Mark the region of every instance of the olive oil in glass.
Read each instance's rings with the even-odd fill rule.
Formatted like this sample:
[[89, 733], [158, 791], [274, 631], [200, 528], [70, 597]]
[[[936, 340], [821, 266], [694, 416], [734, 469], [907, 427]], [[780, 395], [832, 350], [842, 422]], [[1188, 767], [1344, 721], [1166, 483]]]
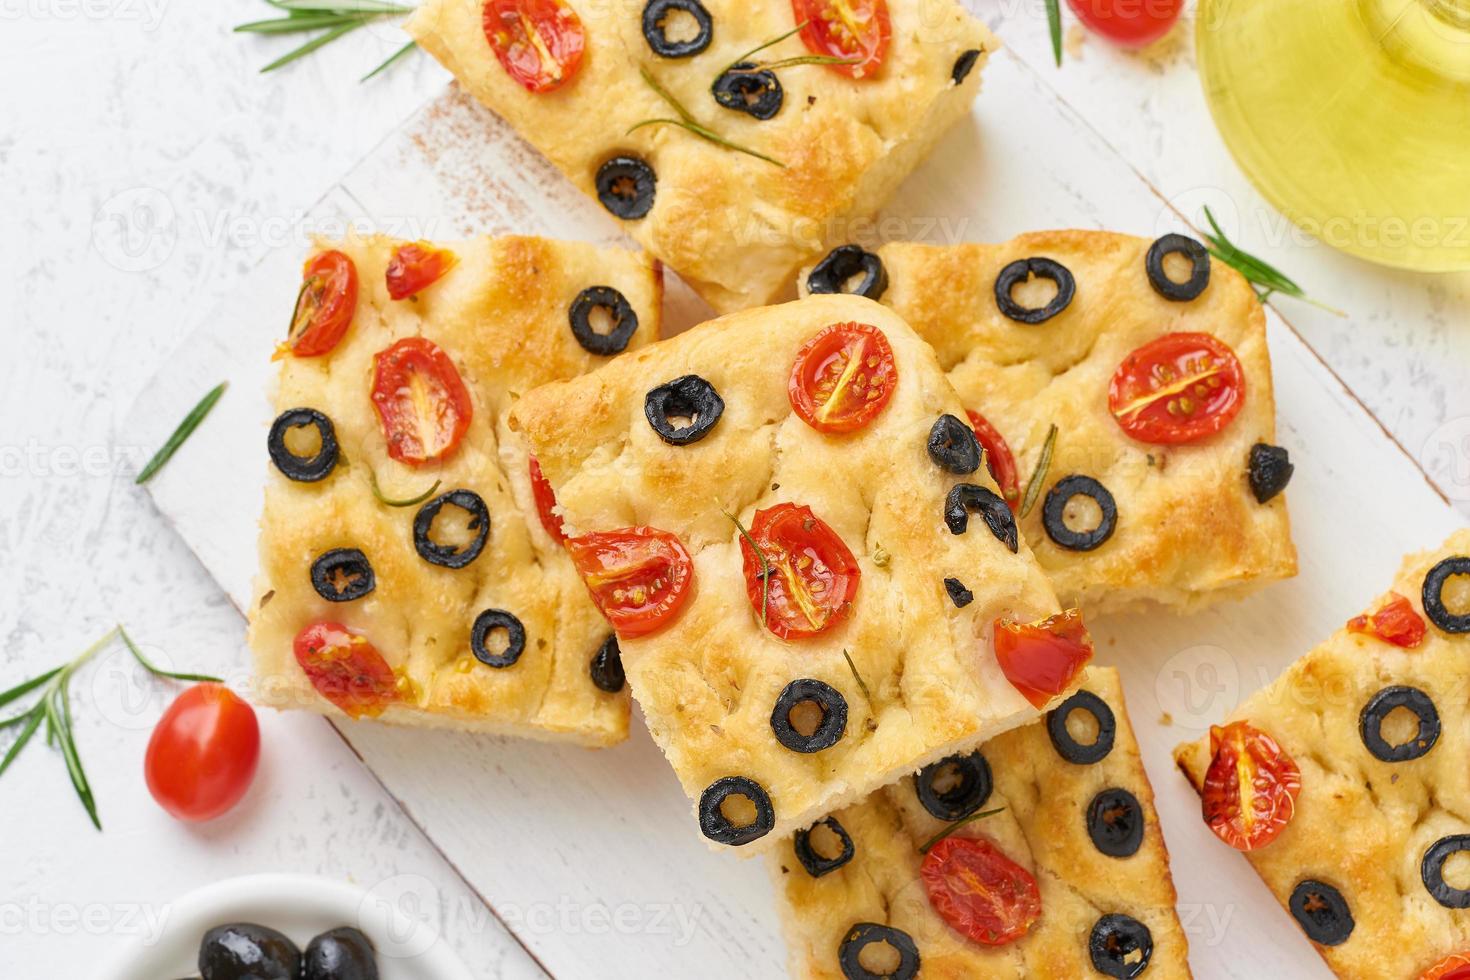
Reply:
[[1270, 201], [1298, 225], [1328, 244], [1379, 263], [1425, 271], [1470, 270], [1470, 0], [1201, 0], [1196, 27], [1198, 60], [1205, 93], [1220, 132], [1243, 169]]

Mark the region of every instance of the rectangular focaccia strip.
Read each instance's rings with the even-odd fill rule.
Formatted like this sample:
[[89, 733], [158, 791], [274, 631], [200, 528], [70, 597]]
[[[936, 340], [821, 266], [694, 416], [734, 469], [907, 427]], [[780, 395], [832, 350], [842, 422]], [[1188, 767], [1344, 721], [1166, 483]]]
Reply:
[[[1133, 236], [1093, 231], [1051, 231], [1024, 235], [1003, 244], [929, 245], [891, 242], [871, 254], [852, 245], [800, 276], [803, 291], [868, 286], [868, 292], [899, 313], [932, 345], [967, 409], [980, 415], [1007, 446], [990, 455], [1014, 458], [1016, 498], [1026, 490], [1053, 425], [1058, 429], [1048, 473], [1022, 529], [1065, 604], [1079, 604], [1091, 615], [1152, 603], [1186, 611], [1296, 574], [1297, 565], [1284, 496], [1276, 496], [1290, 473], [1284, 450], [1276, 449], [1274, 396], [1263, 310], [1249, 284], [1237, 272], [1197, 251], [1209, 273], [1206, 287], [1194, 300], [1168, 299], [1152, 284], [1148, 266], [1153, 243]], [[1110, 384], [1130, 354], [1180, 332], [1207, 334], [1232, 352], [1244, 376], [1245, 397], [1224, 429], [1189, 443], [1169, 445], [1129, 435], [1111, 411]], [[1047, 503], [1052, 489], [1072, 475], [1096, 480], [1111, 496], [1117, 514], [1112, 535], [1096, 545], [1086, 535], [1062, 545], [1048, 533]], [[1203, 415], [1225, 375], [1217, 373], [1181, 390], [1174, 376], [1162, 381], [1159, 405], [1175, 419]], [[1062, 487], [1056, 505], [1074, 531], [1097, 527], [1099, 508], [1082, 497], [1063, 502], [1066, 488], [1088, 489], [1079, 480]], [[1040, 323], [1021, 322], [1002, 313], [998, 281], [1014, 279], [1012, 313], [1063, 306]], [[1164, 259], [1164, 270], [1176, 281], [1188, 280], [1191, 268], [1184, 255]], [[1055, 276], [1070, 282], [1072, 298], [1062, 305]], [[1158, 247], [1187, 247], [1181, 235]]]
[[[1464, 855], [1447, 857], [1470, 847], [1470, 770], [1465, 763], [1470, 730], [1465, 681], [1470, 652], [1470, 530], [1456, 532], [1441, 548], [1407, 557], [1389, 592], [1264, 689], [1245, 700], [1211, 736], [1176, 748], [1175, 760], [1204, 800], [1207, 822], [1217, 835], [1243, 843], [1244, 827], [1224, 796], [1237, 782], [1234, 761], [1243, 742], [1249, 750], [1247, 772], [1261, 773], [1261, 812], [1281, 815], [1275, 820], [1257, 816], [1248, 860], [1338, 976], [1354, 978], [1440, 978], [1431, 968], [1461, 953], [1460, 967], [1470, 966], [1470, 892]], [[1266, 792], [1266, 773], [1275, 773], [1278, 790]]]
[[[794, 980], [864, 980], [871, 975], [949, 980], [1020, 978], [1140, 977], [1146, 980], [1188, 977], [1187, 941], [1178, 919], [1167, 852], [1115, 669], [1089, 667], [1077, 692], [1048, 718], [992, 739], [973, 757], [958, 761], [959, 775], [938, 770], [917, 776], [942, 792], [945, 777], [955, 784], [945, 796], [918, 798], [915, 778], [908, 778], [832, 815], [774, 852], [770, 857]], [[987, 869], [1008, 871], [1003, 881], [1034, 881], [1039, 906], [1021, 901], [1010, 903], [1015, 938], [997, 945], [981, 944], [950, 925], [932, 903], [924, 871], [940, 886], [970, 853], [981, 857]], [[927, 856], [919, 850], [952, 823], [995, 809], [1002, 811], [961, 825]], [[891, 971], [903, 941], [912, 943], [917, 971]], [[844, 955], [870, 971], [844, 970]], [[874, 947], [859, 957], [865, 939]]]
[[[789, 298], [795, 270], [847, 236], [850, 225], [874, 214], [950, 125], [965, 114], [978, 88], [982, 65], [999, 42], [955, 0], [842, 0], [847, 18], [880, 7], [892, 29], [880, 67], [854, 79], [830, 64], [794, 64], [774, 69], [782, 96], [779, 110], [768, 120], [720, 104], [713, 93], [716, 81], [738, 58], [807, 21], [823, 22], [823, 0], [708, 0], [592, 2], [583, 0], [426, 0], [406, 28], [474, 97], [506, 120], [590, 197], [605, 200], [607, 184], [633, 182], [624, 160], [654, 180], [646, 214], [621, 221], [626, 231], [675, 270], [721, 313]], [[556, 34], [582, 33], [580, 62], [557, 86], [535, 93], [516, 81], [498, 59], [485, 30], [491, 11], [559, 7], [576, 28], [542, 29], [543, 46]], [[692, 56], [663, 57], [644, 36], [644, 20], [663, 24], [668, 36], [688, 42], [697, 13], [709, 18], [709, 43]], [[732, 150], [674, 125], [633, 126], [679, 113], [640, 76], [645, 71], [702, 126], [771, 160]], [[749, 59], [766, 64], [813, 54], [800, 36], [790, 36]], [[535, 66], [538, 55], [521, 51]]]
[[[271, 706], [377, 716], [383, 721], [609, 745], [626, 738], [629, 710], [613, 645], [599, 662], [600, 689], [590, 672], [611, 632], [592, 604], [563, 549], [536, 514], [528, 452], [504, 426], [505, 413], [518, 395], [545, 381], [581, 374], [611, 359], [587, 350], [572, 332], [573, 306], [587, 289], [602, 307], [578, 306], [579, 330], [593, 327], [595, 348], [638, 347], [658, 337], [662, 279], [656, 261], [640, 253], [527, 237], [480, 238], [443, 245], [458, 259], [441, 278], [411, 297], [394, 300], [387, 294], [386, 271], [400, 243], [380, 236], [319, 245], [317, 257], [331, 249], [350, 258], [357, 275], [357, 299], [350, 326], [336, 347], [322, 356], [284, 356], [274, 403], [279, 412], [307, 407], [325, 414], [334, 430], [341, 457], [325, 478], [312, 482], [288, 479], [278, 465], [271, 465], [262, 520], [261, 569], [249, 617], [258, 699]], [[447, 357], [467, 393], [472, 417], [457, 446], [439, 459], [413, 466], [392, 457], [373, 397], [382, 351], [427, 339]], [[479, 556], [457, 568], [428, 562], [419, 552], [416, 523], [434, 516], [434, 502], [459, 489], [478, 495], [488, 511], [488, 533]], [[314, 688], [292, 646], [305, 628], [321, 621], [348, 628], [362, 659], [345, 659], [347, 677], [323, 665], [336, 705]], [[327, 601], [312, 582], [313, 563], [336, 548], [361, 550], [376, 579], [371, 593], [349, 601]], [[524, 630], [523, 652], [509, 667], [490, 666], [472, 651], [472, 629], [486, 609], [508, 612]], [[428, 537], [441, 545], [463, 545], [473, 537], [469, 514], [452, 500], [441, 506]], [[508, 619], [491, 616], [483, 651], [502, 659], [513, 638]], [[407, 397], [433, 404], [432, 379], [421, 373], [403, 382]], [[390, 499], [414, 498], [436, 487], [422, 502], [400, 507], [381, 503], [373, 486]], [[346, 656], [317, 637], [316, 657]], [[309, 426], [289, 431], [286, 444], [311, 437]], [[392, 683], [396, 695], [382, 702], [384, 680]], [[310, 456], [314, 449], [298, 441], [295, 456]], [[363, 649], [376, 649], [391, 675]], [[618, 295], [628, 305], [614, 318]]]
[[[626, 675], [651, 729], [699, 812], [701, 829], [715, 843], [768, 845], [904, 774], [1031, 719], [1050, 698], [1069, 689], [1092, 650], [1083, 633], [1036, 654], [1034, 637], [1009, 661], [1023, 683], [1043, 665], [1052, 672], [1026, 698], [1012, 685], [993, 647], [999, 632], [1010, 657], [1017, 630], [996, 628], [997, 621], [1031, 623], [1057, 614], [1055, 596], [980, 466], [979, 448], [969, 440], [969, 464], [948, 472], [925, 447], [933, 435], [962, 410], [928, 348], [894, 313], [859, 297], [824, 297], [727, 316], [625, 357], [590, 376], [544, 387], [521, 398], [510, 415], [555, 488], [568, 530], [590, 544], [619, 529], [658, 529], [663, 556], [642, 546], [581, 569], [605, 608], [656, 611], [620, 630]], [[850, 398], [822, 419], [846, 418], [842, 406], [872, 406], [877, 413], [853, 432], [825, 434], [800, 415], [788, 386], [796, 364], [825, 364]], [[826, 706], [819, 732], [776, 731], [796, 702]], [[729, 795], [758, 803], [752, 812], [719, 805]], [[951, 500], [970, 500], [973, 512], [946, 513]], [[868, 346], [831, 348], [857, 336]], [[659, 407], [671, 387], [684, 393]], [[811, 635], [780, 634], [791, 624]]]

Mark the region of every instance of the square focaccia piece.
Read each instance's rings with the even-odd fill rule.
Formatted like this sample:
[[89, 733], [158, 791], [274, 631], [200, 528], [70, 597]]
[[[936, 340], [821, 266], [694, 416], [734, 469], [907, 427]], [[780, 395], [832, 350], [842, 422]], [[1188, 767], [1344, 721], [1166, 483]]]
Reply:
[[1339, 977], [1446, 979], [1470, 974], [1470, 813], [1470, 713], [1466, 699], [1467, 666], [1470, 662], [1470, 531], [1459, 531], [1441, 548], [1407, 558], [1390, 590], [1266, 688], [1251, 696], [1205, 738], [1176, 748], [1176, 761], [1202, 798], [1202, 817], [1220, 840], [1240, 850]]
[[1187, 941], [1175, 912], [1176, 897], [1149, 783], [1124, 705], [1117, 673], [1109, 668], [1091, 667], [1077, 691], [1044, 719], [992, 739], [977, 752], [936, 764], [822, 820], [770, 856], [794, 980], [870, 980], [877, 977], [952, 980], [1048, 977], [1188, 978]]
[[1188, 610], [1295, 574], [1297, 565], [1282, 488], [1292, 472], [1285, 450], [1276, 447], [1274, 397], [1263, 310], [1248, 282], [1193, 240], [1175, 234], [1155, 241], [1104, 232], [1060, 231], [1024, 235], [1003, 244], [940, 246], [893, 242], [872, 253], [853, 245], [838, 249], [800, 278], [804, 292], [860, 291], [892, 307], [934, 346], [987, 451], [987, 462], [1018, 509], [1050, 442], [1050, 462], [1021, 528], [1065, 604], [1080, 604], [1090, 615], [1150, 604]]
[[658, 337], [662, 286], [658, 263], [641, 253], [525, 237], [479, 238], [441, 246], [361, 237], [320, 245], [306, 267], [290, 338], [283, 344], [260, 543], [261, 569], [249, 617], [258, 699], [267, 704], [395, 722], [607, 745], [625, 738], [630, 710], [615, 639], [589, 599], [563, 548], [549, 490], [523, 445], [504, 425], [508, 408], [520, 394], [546, 381], [581, 374]]
[[999, 42], [954, 0], [426, 0], [407, 24], [412, 37], [450, 70], [470, 94], [505, 119], [582, 190], [599, 201], [635, 239], [672, 267], [722, 314], [788, 298], [795, 271], [850, 235], [849, 225], [873, 214], [951, 124], [965, 114], [979, 86], [980, 68]]
[[521, 398], [510, 415], [557, 492], [574, 562], [620, 636], [627, 677], [652, 731], [696, 806], [701, 829], [713, 844], [768, 846], [826, 813], [910, 772], [1035, 717], [1037, 710], [1069, 690], [1092, 649], [1079, 617], [1063, 613], [980, 462], [980, 452], [930, 349], [894, 313], [860, 297], [820, 297], [725, 317], [623, 358], [590, 376], [544, 387]]

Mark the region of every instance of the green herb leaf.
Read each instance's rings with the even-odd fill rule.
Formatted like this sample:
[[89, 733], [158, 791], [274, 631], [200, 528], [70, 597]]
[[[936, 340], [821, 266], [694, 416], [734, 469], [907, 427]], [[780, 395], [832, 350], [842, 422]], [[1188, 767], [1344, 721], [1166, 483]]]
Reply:
[[1059, 0], [1046, 0], [1046, 10], [1055, 62], [1057, 67], [1061, 67], [1063, 49], [1061, 15], [1059, 5]]
[[977, 820], [998, 814], [1004, 811], [1004, 806], [976, 813], [949, 824], [946, 828], [931, 838], [919, 848], [920, 854], [926, 854], [938, 843], [951, 835], [960, 828]]
[[224, 683], [221, 678], [209, 675], [166, 671], [153, 664], [146, 658], [127, 633], [120, 623], [116, 628], [117, 633], [138, 663], [153, 675], [180, 681]]
[[1213, 230], [1213, 234], [1206, 233], [1205, 237], [1212, 255], [1234, 268], [1252, 284], [1265, 290], [1257, 296], [1263, 302], [1273, 294], [1278, 292], [1306, 302], [1335, 315], [1345, 317], [1346, 312], [1308, 297], [1296, 282], [1268, 263], [1240, 249], [1230, 241], [1221, 228], [1207, 205], [1204, 209], [1205, 217]]
[[369, 21], [365, 18], [359, 18], [334, 28], [291, 51], [260, 69], [261, 74], [273, 71], [305, 56], [360, 27]]
[[0, 707], [21, 697], [46, 683], [61, 672], [63, 668], [57, 667], [37, 677], [24, 682], [0, 694]]
[[1051, 463], [1058, 434], [1058, 426], [1051, 424], [1041, 452], [1025, 491], [1022, 504], [1018, 514], [1019, 518], [1025, 518], [1033, 508], [1038, 498]]
[[442, 480], [436, 480], [432, 486], [418, 495], [405, 499], [396, 499], [387, 497], [381, 490], [374, 472], [369, 467], [369, 477], [371, 490], [378, 501], [383, 504], [390, 507], [408, 507], [424, 502], [436, 492], [442, 484]]
[[754, 540], [739, 520], [731, 513], [721, 508], [721, 512], [734, 524], [740, 536], [753, 550], [761, 562], [762, 597], [760, 621], [763, 628], [767, 625], [767, 619], [769, 588], [769, 580], [773, 571], [763, 550]]
[[858, 671], [848, 651], [844, 648], [842, 652], [844, 658], [854, 679], [868, 704], [871, 712], [876, 712], [868, 686]]
[[737, 64], [751, 60], [753, 56], [799, 33], [808, 25], [809, 21], [802, 21], [790, 30], [746, 52], [732, 61], [721, 73], [728, 71]]
[[232, 30], [237, 33], [276, 34], [284, 34], [322, 29], [348, 23], [355, 23], [363, 20], [362, 15], [323, 13], [296, 15], [276, 19], [256, 21], [238, 25]]
[[640, 121], [627, 130], [628, 134], [650, 125], [676, 125], [702, 138], [731, 150], [751, 156], [784, 169], [785, 165], [776, 159], [733, 142], [700, 124], [676, 98], [659, 84], [646, 67], [640, 65], [640, 73], [645, 83], [677, 113], [679, 119], [657, 118]]
[[417, 41], [409, 41], [358, 81], [365, 82], [381, 73], [393, 64], [417, 48]]
[[143, 484], [153, 477], [169, 460], [200, 424], [213, 408], [227, 388], [228, 382], [222, 382], [203, 397], [197, 405], [189, 412], [163, 445], [144, 467], [135, 479], [135, 484]]
[[55, 732], [70, 779], [77, 794], [95, 827], [101, 831], [101, 826], [92, 792], [76, 748], [71, 716], [67, 682], [70, 675], [70, 668], [61, 675], [56, 686], [52, 688], [44, 702], [48, 721]]
[[[12, 744], [4, 757], [0, 762], [0, 774], [4, 773], [34, 735], [42, 720], [43, 714], [39, 709], [33, 709], [25, 715], [19, 717], [27, 718], [27, 725]], [[8, 723], [13, 722], [19, 719], [11, 719]]]
[[416, 10], [414, 6], [388, 2], [384, 0], [270, 0], [273, 6], [289, 11], [312, 12], [351, 13], [382, 15], [398, 15], [410, 13]]
[[764, 70], [775, 70], [783, 68], [810, 64], [823, 65], [843, 65], [860, 63], [861, 59], [816, 55], [806, 55], [802, 56], [794, 56], [770, 62], [757, 62], [753, 67], [746, 69], [739, 69], [732, 66], [725, 71], [740, 74], [753, 73]]

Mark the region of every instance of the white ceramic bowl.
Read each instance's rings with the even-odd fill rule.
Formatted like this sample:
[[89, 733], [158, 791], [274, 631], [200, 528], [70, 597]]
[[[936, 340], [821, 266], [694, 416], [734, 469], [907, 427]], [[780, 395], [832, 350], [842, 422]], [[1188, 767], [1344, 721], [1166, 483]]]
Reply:
[[280, 930], [303, 948], [316, 934], [340, 926], [353, 926], [363, 931], [376, 946], [381, 980], [474, 980], [467, 969], [431, 927], [413, 918], [391, 902], [341, 882], [303, 875], [263, 874], [224, 880], [193, 891], [171, 903], [163, 932], [151, 941], [135, 939], [97, 975], [97, 980], [164, 980], [198, 976], [197, 962], [200, 940], [211, 927], [232, 922], [252, 922]]

